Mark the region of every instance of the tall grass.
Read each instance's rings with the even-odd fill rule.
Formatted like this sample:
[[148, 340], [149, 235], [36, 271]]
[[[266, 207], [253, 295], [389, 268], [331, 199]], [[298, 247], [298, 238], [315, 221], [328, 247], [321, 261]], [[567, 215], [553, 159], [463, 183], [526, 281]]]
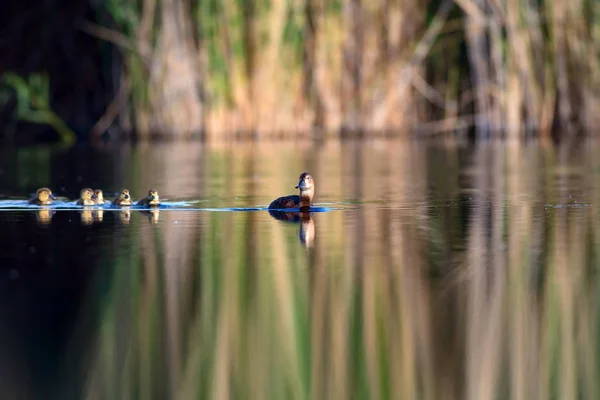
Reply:
[[[123, 79], [129, 98], [128, 106], [117, 109], [141, 135], [155, 131], [183, 137], [199, 131], [213, 139], [242, 135], [318, 135], [335, 132], [350, 134], [393, 131], [395, 135], [436, 133], [474, 126], [479, 137], [506, 135], [513, 138], [535, 135], [571, 137], [581, 130], [591, 133], [599, 121], [600, 53], [600, 8], [594, 0], [567, 1], [491, 0], [432, 1], [424, 3], [412, 0], [367, 2], [359, 0], [248, 1], [232, 0], [158, 1], [152, 0], [136, 3], [115, 0], [106, 5], [124, 36], [129, 38]], [[90, 25], [89, 32], [111, 40], [98, 26]]]

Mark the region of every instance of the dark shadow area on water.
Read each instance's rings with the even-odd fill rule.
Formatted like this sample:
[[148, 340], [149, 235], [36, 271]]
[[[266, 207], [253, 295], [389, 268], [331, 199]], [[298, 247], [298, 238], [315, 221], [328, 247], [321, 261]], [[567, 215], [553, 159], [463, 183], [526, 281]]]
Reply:
[[[119, 229], [117, 218], [104, 218], [103, 227], [85, 223], [86, 219], [75, 212], [54, 213], [50, 210], [41, 209], [37, 212], [25, 211], [0, 212], [0, 289], [1, 351], [0, 370], [3, 377], [3, 398], [25, 398], [80, 399], [91, 354], [88, 349], [93, 348], [100, 320], [94, 303], [106, 293], [112, 270], [106, 256], [114, 245], [114, 239], [127, 241], [128, 233]], [[101, 230], [115, 235], [99, 235]]]

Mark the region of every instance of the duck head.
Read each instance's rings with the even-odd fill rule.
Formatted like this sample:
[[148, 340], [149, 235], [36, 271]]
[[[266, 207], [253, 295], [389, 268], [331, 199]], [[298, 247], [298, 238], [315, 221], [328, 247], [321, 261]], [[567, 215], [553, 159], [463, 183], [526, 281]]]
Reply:
[[300, 190], [300, 198], [308, 198], [309, 204], [314, 195], [314, 181], [312, 177], [309, 173], [305, 172], [300, 175], [296, 188]]

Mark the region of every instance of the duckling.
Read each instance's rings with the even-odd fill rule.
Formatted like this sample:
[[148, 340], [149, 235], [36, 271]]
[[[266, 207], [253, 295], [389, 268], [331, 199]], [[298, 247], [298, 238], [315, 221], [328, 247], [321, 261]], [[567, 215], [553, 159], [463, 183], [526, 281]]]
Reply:
[[93, 190], [89, 188], [83, 188], [80, 193], [80, 197], [75, 204], [79, 205], [88, 206], [92, 206], [96, 204], [95, 201], [95, 196]]
[[97, 190], [94, 190], [95, 200], [95, 204], [97, 205], [101, 205], [105, 204], [105, 202], [103, 196], [103, 191], [99, 189], [95, 189]]
[[299, 208], [303, 210], [309, 209], [312, 204], [312, 199], [314, 195], [314, 182], [312, 177], [309, 173], [305, 172], [300, 175], [296, 188], [300, 190], [300, 194], [281, 197], [276, 199], [269, 205], [268, 209], [276, 209]]
[[113, 205], [124, 206], [129, 206], [132, 204], [130, 195], [128, 189], [123, 189], [120, 194], [112, 203]]
[[42, 205], [50, 205], [55, 198], [50, 189], [45, 187], [37, 190], [35, 197], [29, 200], [29, 204]]
[[156, 207], [160, 205], [159, 197], [158, 193], [155, 189], [151, 189], [148, 193], [147, 197], [139, 201], [138, 201], [137, 205]]

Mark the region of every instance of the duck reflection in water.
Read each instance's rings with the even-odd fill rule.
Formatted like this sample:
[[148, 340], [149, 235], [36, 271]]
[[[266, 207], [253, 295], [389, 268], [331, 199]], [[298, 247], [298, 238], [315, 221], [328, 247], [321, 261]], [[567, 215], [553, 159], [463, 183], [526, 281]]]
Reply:
[[84, 209], [80, 211], [81, 222], [82, 224], [87, 226], [90, 225], [94, 222], [93, 213], [91, 209]]
[[140, 211], [140, 213], [145, 215], [147, 216], [149, 221], [153, 224], [157, 224], [159, 221], [159, 215], [160, 211], [158, 209], [154, 209], [152, 210], [144, 211]]
[[126, 210], [121, 210], [119, 213], [119, 219], [120, 223], [125, 224], [123, 225], [128, 225], [130, 221], [131, 217], [131, 211], [128, 209], [124, 209]]
[[298, 234], [299, 239], [303, 246], [307, 248], [313, 247], [315, 235], [315, 229], [314, 222], [311, 216], [310, 212], [288, 212], [273, 210], [269, 210], [269, 214], [274, 218], [280, 221], [292, 223], [300, 223], [300, 228]]
[[94, 218], [95, 222], [101, 223], [103, 220], [103, 218], [104, 210], [100, 209], [95, 209], [93, 213]]
[[46, 225], [50, 224], [55, 213], [55, 211], [51, 209], [44, 208], [44, 209], [39, 209], [36, 215], [37, 219], [37, 222], [42, 225]]

